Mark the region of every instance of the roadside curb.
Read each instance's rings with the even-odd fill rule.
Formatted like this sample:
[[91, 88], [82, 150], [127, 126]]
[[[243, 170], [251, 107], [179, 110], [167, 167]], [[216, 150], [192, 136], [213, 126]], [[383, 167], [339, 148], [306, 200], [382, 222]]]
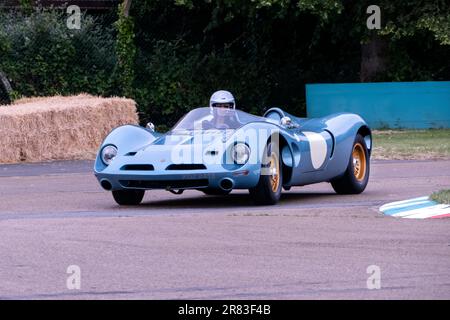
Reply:
[[380, 207], [379, 209], [383, 214], [394, 217], [399, 218], [421, 219], [432, 218], [439, 218], [450, 217], [450, 205], [446, 204], [440, 204], [434, 201], [430, 200], [428, 196], [424, 196], [416, 198], [388, 203]]

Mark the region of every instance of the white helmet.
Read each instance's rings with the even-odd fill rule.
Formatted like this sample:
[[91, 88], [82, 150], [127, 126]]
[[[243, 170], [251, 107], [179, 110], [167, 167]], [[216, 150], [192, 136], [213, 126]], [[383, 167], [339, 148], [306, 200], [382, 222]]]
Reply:
[[210, 101], [210, 108], [212, 108], [216, 106], [217, 105], [226, 104], [230, 104], [232, 109], [235, 109], [236, 107], [234, 96], [228, 91], [222, 90], [218, 91], [217, 91], [211, 96]]

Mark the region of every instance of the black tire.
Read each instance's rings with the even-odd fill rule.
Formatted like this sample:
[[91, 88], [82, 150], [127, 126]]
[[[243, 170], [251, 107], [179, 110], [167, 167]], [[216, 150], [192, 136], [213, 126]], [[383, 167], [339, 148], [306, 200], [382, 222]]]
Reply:
[[276, 204], [279, 200], [281, 196], [282, 188], [282, 168], [281, 159], [279, 153], [279, 148], [271, 142], [266, 146], [266, 151], [265, 149], [262, 162], [263, 164], [263, 168], [271, 165], [274, 160], [272, 157], [275, 156], [277, 164], [274, 166], [277, 166], [277, 181], [279, 182], [274, 183], [274, 176], [267, 174], [261, 174], [257, 185], [253, 188], [249, 189], [250, 195], [257, 205], [272, 205]]
[[213, 196], [220, 195], [227, 195], [232, 191], [230, 190], [224, 190], [217, 188], [206, 188], [202, 189], [198, 189], [207, 195], [215, 195]]
[[[336, 193], [341, 194], [358, 194], [364, 191], [368, 183], [370, 171], [370, 157], [364, 138], [358, 133], [353, 144], [352, 151], [346, 171], [343, 175], [330, 181], [332, 186]], [[361, 155], [355, 158], [354, 152]], [[363, 153], [364, 155], [364, 159], [360, 159]], [[356, 161], [359, 161], [359, 165]]]
[[144, 196], [145, 192], [145, 190], [119, 190], [115, 191], [112, 191], [113, 197], [116, 202], [120, 205], [139, 205], [141, 202]]

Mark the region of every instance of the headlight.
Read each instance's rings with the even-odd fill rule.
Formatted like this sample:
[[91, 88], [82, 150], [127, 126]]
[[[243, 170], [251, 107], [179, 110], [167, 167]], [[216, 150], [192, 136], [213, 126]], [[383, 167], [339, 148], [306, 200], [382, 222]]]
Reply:
[[101, 152], [101, 159], [105, 165], [109, 165], [116, 156], [117, 154], [117, 149], [115, 146], [109, 145], [103, 148]]
[[249, 160], [250, 154], [250, 149], [246, 144], [242, 143], [237, 143], [239, 144], [234, 145], [232, 149], [231, 150], [231, 156], [233, 160], [236, 164], [244, 164]]

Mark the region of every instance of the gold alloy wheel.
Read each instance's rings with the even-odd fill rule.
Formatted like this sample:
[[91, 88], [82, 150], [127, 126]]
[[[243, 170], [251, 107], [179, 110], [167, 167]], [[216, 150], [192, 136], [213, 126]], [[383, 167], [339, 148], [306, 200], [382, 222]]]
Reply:
[[270, 179], [272, 190], [273, 192], [277, 192], [279, 185], [280, 181], [279, 168], [279, 161], [278, 157], [276, 153], [272, 152], [270, 158], [269, 169], [270, 167]]
[[359, 181], [361, 181], [365, 178], [366, 172], [366, 158], [365, 151], [363, 147], [360, 143], [356, 143], [353, 149], [352, 156], [353, 165], [354, 173], [355, 178]]

